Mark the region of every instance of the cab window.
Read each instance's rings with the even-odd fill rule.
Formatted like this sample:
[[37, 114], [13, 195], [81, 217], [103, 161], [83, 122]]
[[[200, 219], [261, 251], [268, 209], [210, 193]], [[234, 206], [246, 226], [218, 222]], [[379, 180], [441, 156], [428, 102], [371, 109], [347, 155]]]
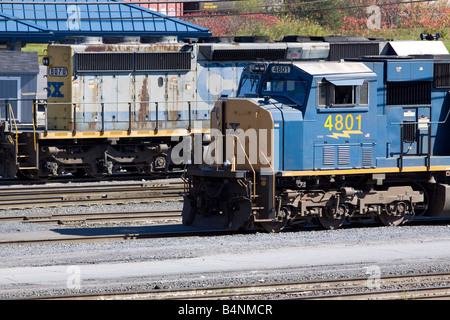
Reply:
[[335, 85], [329, 82], [323, 82], [318, 84], [318, 107], [331, 106], [336, 106], [343, 107], [347, 106], [364, 105], [368, 105], [368, 82], [363, 82], [363, 84], [358, 86], [352, 85]]
[[259, 82], [259, 77], [254, 75], [243, 75], [239, 88], [238, 97], [256, 97], [257, 95], [257, 90]]
[[262, 94], [265, 96], [282, 96], [288, 98], [294, 102], [299, 105], [303, 105], [305, 101], [307, 86], [308, 82], [304, 81], [296, 80], [292, 80], [272, 79], [264, 83], [262, 89]]

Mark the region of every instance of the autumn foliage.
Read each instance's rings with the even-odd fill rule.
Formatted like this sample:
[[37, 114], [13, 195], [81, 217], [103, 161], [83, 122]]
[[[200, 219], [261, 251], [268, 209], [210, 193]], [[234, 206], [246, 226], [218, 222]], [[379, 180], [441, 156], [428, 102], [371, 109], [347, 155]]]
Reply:
[[213, 34], [213, 36], [232, 36], [240, 34], [242, 30], [248, 30], [255, 35], [259, 33], [263, 33], [280, 22], [281, 19], [275, 16], [263, 14], [251, 14], [241, 13], [234, 15], [229, 15], [210, 13], [196, 13], [193, 17], [185, 16], [187, 20], [195, 24], [209, 29]]
[[[415, 30], [428, 33], [435, 33], [439, 32], [445, 35], [449, 32], [447, 30], [450, 26], [450, 8], [449, 4], [443, 1], [439, 2], [426, 2], [402, 4], [390, 4], [386, 0], [384, 4], [380, 4], [380, 29], [385, 31], [388, 30], [392, 31], [404, 29]], [[353, 32], [360, 35], [367, 36], [375, 31], [367, 28], [367, 22], [370, 16], [364, 8], [352, 10], [352, 14], [345, 14], [339, 32], [344, 33]]]
[[[411, 37], [417, 38], [420, 33], [440, 33], [443, 38], [450, 36], [450, 1], [444, 0], [425, 2], [400, 2], [396, 0], [333, 0], [333, 8], [319, 11], [316, 4], [313, 10], [305, 10], [306, 6], [299, 6], [297, 0], [291, 5], [286, 5], [279, 9], [283, 12], [265, 14], [259, 13], [238, 12], [233, 15], [204, 13], [196, 13], [191, 17], [185, 15], [184, 19], [195, 24], [208, 28], [214, 36], [257, 35], [268, 35], [274, 40], [278, 40], [287, 35], [359, 35], [367, 37], [376, 36], [388, 38]], [[368, 9], [370, 5], [376, 5], [379, 14], [376, 28], [370, 25], [374, 18], [373, 12]]]

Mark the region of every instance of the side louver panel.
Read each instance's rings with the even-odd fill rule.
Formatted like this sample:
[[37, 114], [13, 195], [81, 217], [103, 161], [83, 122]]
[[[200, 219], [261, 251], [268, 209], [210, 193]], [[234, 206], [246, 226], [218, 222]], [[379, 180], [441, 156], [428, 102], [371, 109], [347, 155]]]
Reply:
[[152, 52], [150, 53], [76, 53], [75, 66], [77, 72], [97, 72], [120, 71], [152, 71], [181, 70], [191, 70], [191, 56], [189, 52]]

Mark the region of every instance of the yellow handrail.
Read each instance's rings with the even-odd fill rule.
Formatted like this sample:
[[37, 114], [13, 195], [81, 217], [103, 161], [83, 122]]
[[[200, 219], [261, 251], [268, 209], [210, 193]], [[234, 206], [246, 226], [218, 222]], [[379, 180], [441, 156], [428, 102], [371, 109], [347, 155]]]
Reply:
[[256, 197], [256, 173], [253, 167], [253, 166], [250, 161], [249, 157], [248, 157], [244, 147], [243, 146], [238, 136], [237, 135], [233, 135], [234, 139], [235, 137], [237, 141], [238, 141], [240, 146], [244, 153], [245, 157], [247, 160], [252, 170], [253, 174], [253, 197]]
[[18, 130], [15, 118], [12, 107], [10, 103], [8, 103], [9, 107], [15, 127], [15, 140], [16, 154], [18, 154]]
[[34, 144], [34, 150], [35, 152], [37, 147], [36, 138], [36, 133], [35, 129], [36, 129], [35, 117], [36, 109], [37, 105], [36, 102], [34, 102], [32, 108], [32, 116], [33, 128]]

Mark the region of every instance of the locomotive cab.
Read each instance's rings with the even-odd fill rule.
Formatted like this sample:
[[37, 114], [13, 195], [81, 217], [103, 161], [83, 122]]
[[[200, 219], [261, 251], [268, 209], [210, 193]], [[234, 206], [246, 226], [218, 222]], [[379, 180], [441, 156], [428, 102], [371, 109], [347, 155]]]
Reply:
[[[259, 225], [270, 231], [282, 228], [286, 225], [291, 210], [281, 205], [281, 199], [275, 186], [277, 177], [299, 170], [332, 169], [359, 167], [373, 163], [373, 153], [363, 152], [365, 147], [372, 147], [376, 138], [375, 127], [371, 118], [375, 118], [375, 108], [369, 108], [369, 86], [375, 85], [376, 75], [361, 63], [316, 62], [312, 63], [251, 63], [242, 74], [237, 98], [220, 98], [211, 114], [211, 128], [214, 139], [205, 154], [212, 154], [209, 150], [214, 150], [215, 159], [208, 157], [208, 163], [189, 167], [187, 172], [191, 185], [183, 214], [185, 224], [203, 225], [237, 229], [251, 225]], [[234, 198], [232, 205], [225, 203], [230, 197]], [[209, 193], [207, 189], [216, 190], [216, 194]], [[236, 216], [243, 217], [237, 223]]]

